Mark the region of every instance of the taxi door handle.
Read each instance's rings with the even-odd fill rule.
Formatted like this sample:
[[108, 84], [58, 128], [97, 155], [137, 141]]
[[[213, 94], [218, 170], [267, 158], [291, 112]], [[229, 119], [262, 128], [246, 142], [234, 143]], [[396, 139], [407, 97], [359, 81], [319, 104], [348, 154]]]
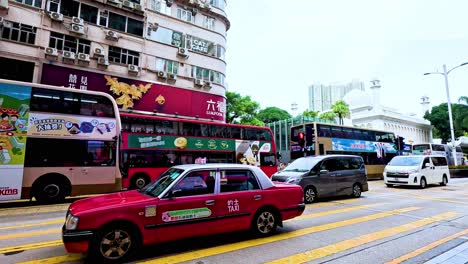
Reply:
[[204, 203], [207, 205], [214, 205], [215, 204], [215, 200], [208, 200]]
[[263, 197], [260, 195], [255, 195], [254, 198], [254, 200], [259, 200]]

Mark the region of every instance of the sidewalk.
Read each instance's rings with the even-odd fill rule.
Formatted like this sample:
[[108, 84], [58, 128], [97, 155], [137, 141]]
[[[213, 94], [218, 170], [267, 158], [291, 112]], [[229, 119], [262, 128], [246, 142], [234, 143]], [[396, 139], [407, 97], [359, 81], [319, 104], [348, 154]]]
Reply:
[[425, 262], [425, 264], [467, 264], [468, 262], [468, 241], [434, 258], [429, 261]]

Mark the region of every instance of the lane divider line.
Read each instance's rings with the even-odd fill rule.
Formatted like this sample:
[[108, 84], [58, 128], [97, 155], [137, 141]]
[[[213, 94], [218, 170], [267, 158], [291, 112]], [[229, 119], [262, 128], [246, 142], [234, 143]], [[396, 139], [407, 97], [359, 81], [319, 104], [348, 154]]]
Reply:
[[48, 247], [61, 246], [62, 244], [62, 240], [55, 240], [53, 241], [49, 241], [36, 243], [23, 245], [14, 246], [2, 248], [0, 248], [0, 254], [5, 254], [35, 249]]
[[28, 237], [33, 236], [37, 236], [51, 234], [57, 233], [61, 232], [61, 229], [53, 229], [49, 230], [45, 230], [29, 232], [21, 233], [17, 233], [5, 235], [1, 235], [0, 238], [0, 240], [4, 240], [20, 238]]
[[440, 245], [466, 234], [468, 234], [468, 229], [466, 229], [462, 231], [434, 242], [418, 249], [407, 254], [399, 257], [393, 260], [386, 263], [387, 264], [398, 264], [412, 258], [422, 254]]
[[0, 209], [0, 216], [13, 216], [31, 214], [35, 214], [48, 213], [64, 211], [64, 216], [65, 218], [65, 213], [68, 208], [69, 204], [60, 204], [62, 205], [44, 206], [20, 207], [16, 208]]
[[439, 201], [453, 203], [468, 205], [468, 202], [465, 202], [453, 200], [441, 198], [435, 198], [428, 196], [420, 194], [413, 194], [415, 193], [411, 194], [417, 198], [428, 200]]
[[266, 263], [270, 264], [295, 263], [303, 263], [323, 258], [335, 254], [372, 242], [410, 231], [437, 222], [456, 216], [458, 214], [454, 212], [448, 212], [431, 217], [422, 219], [417, 221], [402, 225], [367, 234], [351, 239], [346, 240], [333, 244], [314, 249], [272, 261]]
[[58, 224], [62, 224], [66, 221], [62, 218], [61, 219], [53, 220], [45, 222], [33, 223], [29, 224], [25, 224], [14, 226], [8, 226], [0, 227], [0, 230], [2, 230], [16, 229], [23, 228], [40, 226]]
[[342, 227], [365, 222], [394, 215], [401, 214], [420, 209], [420, 207], [410, 207], [406, 208], [383, 212], [379, 213], [326, 224], [310, 227], [276, 235], [268, 237], [255, 239], [208, 248], [174, 255], [166, 257], [160, 257], [156, 259], [142, 262], [141, 263], [149, 264], [162, 263], [168, 264], [169, 263], [177, 263], [195, 260], [202, 258], [234, 251], [279, 241], [285, 240], [310, 234]]
[[299, 220], [313, 218], [331, 215], [336, 214], [349, 212], [354, 211], [361, 209], [364, 209], [378, 206], [383, 205], [388, 203], [374, 203], [376, 204], [371, 204], [358, 206], [343, 208], [342, 209], [330, 210], [322, 212], [306, 214], [284, 221], [285, 222], [287, 222]]
[[46, 258], [38, 260], [27, 261], [23, 262], [18, 262], [15, 264], [57, 264], [65, 262], [76, 261], [81, 259], [83, 255], [79, 254], [71, 254], [69, 255], [60, 256], [54, 257]]

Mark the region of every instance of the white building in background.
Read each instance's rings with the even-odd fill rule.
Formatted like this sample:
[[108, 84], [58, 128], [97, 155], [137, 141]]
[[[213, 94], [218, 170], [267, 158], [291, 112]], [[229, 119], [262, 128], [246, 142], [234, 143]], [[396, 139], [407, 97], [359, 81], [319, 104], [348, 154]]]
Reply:
[[353, 80], [352, 82], [345, 84], [339, 84], [337, 83], [333, 84], [325, 85], [318, 83], [309, 86], [309, 110], [314, 111], [318, 111], [322, 112], [331, 109], [331, 107], [337, 100], [342, 100], [345, 95], [352, 90], [358, 89], [359, 90], [364, 91], [364, 82], [357, 80]]
[[[370, 94], [362, 90], [358, 89], [353, 90], [346, 94], [343, 99], [350, 107], [352, 125], [359, 127], [376, 129], [394, 132], [396, 135], [404, 137], [407, 144], [412, 144], [432, 142], [432, 127], [429, 121], [417, 116], [414, 114], [404, 114], [395, 109], [381, 105], [380, 100], [380, 92], [381, 86], [379, 80], [371, 80], [372, 84], [370, 88], [371, 92]], [[427, 107], [428, 98], [425, 98], [422, 104], [423, 108]]]

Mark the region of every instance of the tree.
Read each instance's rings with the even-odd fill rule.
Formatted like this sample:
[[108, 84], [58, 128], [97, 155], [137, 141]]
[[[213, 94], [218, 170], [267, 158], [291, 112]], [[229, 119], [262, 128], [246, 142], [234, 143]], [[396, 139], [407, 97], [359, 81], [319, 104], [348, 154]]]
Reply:
[[256, 119], [256, 115], [260, 107], [259, 103], [251, 100], [250, 96], [242, 96], [238, 93], [226, 91], [226, 123], [235, 123], [250, 124], [251, 122], [258, 123], [255, 119]]
[[325, 112], [321, 114], [320, 114], [319, 118], [327, 120], [334, 121], [336, 117], [336, 114], [333, 112]]
[[349, 116], [350, 114], [349, 106], [346, 102], [342, 100], [337, 100], [332, 106], [332, 111], [337, 115], [339, 119], [340, 125], [343, 125], [344, 122], [343, 121], [344, 118]]
[[[443, 103], [433, 107], [430, 112], [426, 112], [424, 116], [425, 119], [429, 120], [434, 127], [433, 132], [433, 137], [440, 137], [443, 142], [448, 142], [451, 138], [450, 126], [449, 122], [448, 109], [447, 103]], [[454, 130], [455, 137], [461, 136], [468, 131], [468, 105], [460, 104], [452, 104], [452, 114], [453, 118]]]
[[463, 104], [463, 103], [467, 105], [468, 105], [468, 96], [461, 96], [458, 100], [459, 103]]
[[318, 116], [318, 111], [312, 111], [306, 110], [301, 114], [305, 117], [307, 117], [314, 118]]
[[283, 120], [291, 118], [291, 115], [285, 110], [281, 109], [277, 107], [268, 107], [259, 111], [256, 117], [260, 120], [265, 123], [269, 123], [281, 120]]

